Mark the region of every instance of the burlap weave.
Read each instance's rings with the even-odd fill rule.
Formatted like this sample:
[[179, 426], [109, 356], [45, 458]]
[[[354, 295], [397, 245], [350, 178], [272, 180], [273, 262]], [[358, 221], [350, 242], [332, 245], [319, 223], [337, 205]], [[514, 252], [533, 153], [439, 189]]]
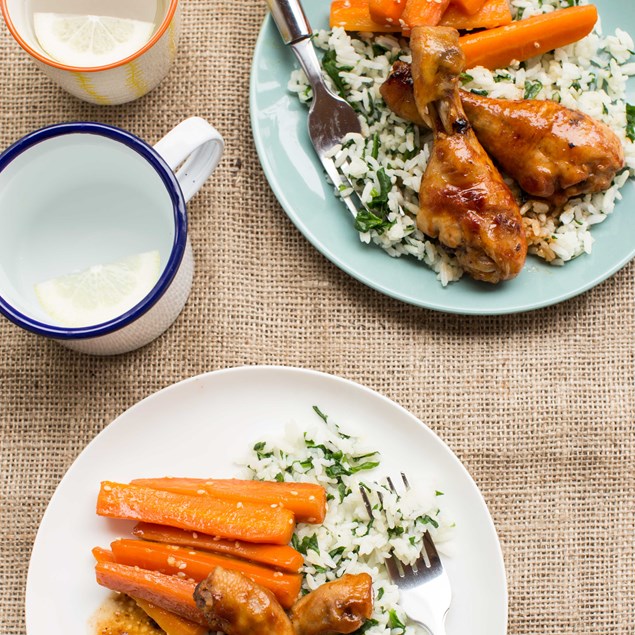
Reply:
[[633, 634], [635, 626], [635, 305], [632, 264], [591, 292], [558, 306], [528, 314], [495, 318], [464, 318], [414, 308], [384, 297], [348, 277], [316, 252], [289, 222], [267, 186], [253, 146], [249, 122], [248, 83], [252, 53], [265, 8], [260, 0], [224, 3], [184, 0], [184, 30], [176, 66], [162, 86], [135, 104], [109, 109], [89, 106], [66, 95], [39, 72], [2, 26], [0, 38], [0, 148], [40, 126], [66, 120], [90, 119], [119, 125], [152, 142], [187, 116], [197, 114], [214, 123], [226, 138], [227, 150], [215, 177], [190, 205], [191, 232], [197, 265], [194, 290], [178, 322], [158, 341], [131, 355], [106, 359], [82, 357], [0, 320], [0, 633], [10, 635], [24, 633], [24, 588], [31, 545], [44, 509], [62, 475], [84, 446], [110, 421], [141, 398], [173, 382], [209, 370], [256, 363], [302, 366], [340, 375], [372, 387], [405, 406], [433, 428], [453, 448], [480, 486], [496, 523], [505, 556], [510, 592], [510, 634]]

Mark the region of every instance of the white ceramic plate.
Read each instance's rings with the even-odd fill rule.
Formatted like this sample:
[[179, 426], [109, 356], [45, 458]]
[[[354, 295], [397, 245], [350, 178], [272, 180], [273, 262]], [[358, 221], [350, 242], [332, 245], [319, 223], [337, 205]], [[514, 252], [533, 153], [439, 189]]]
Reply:
[[91, 547], [106, 546], [116, 537], [128, 533], [133, 523], [106, 520], [93, 513], [100, 480], [128, 481], [137, 477], [158, 475], [226, 477], [236, 473], [235, 459], [242, 456], [264, 434], [281, 433], [288, 422], [317, 424], [312, 405], [317, 405], [348, 431], [358, 435], [382, 451], [382, 471], [394, 473], [405, 471], [413, 482], [444, 491], [443, 505], [457, 522], [452, 557], [445, 559], [455, 596], [447, 621], [447, 635], [505, 635], [507, 620], [507, 596], [504, 566], [496, 532], [480, 491], [454, 454], [433, 432], [403, 408], [375, 392], [346, 380], [311, 371], [280, 367], [247, 367], [207, 373], [164, 389], [137, 404], [114, 421], [89, 444], [67, 472], [51, 500], [36, 537], [27, 580], [26, 617], [28, 635], [88, 635], [90, 618], [109, 593], [95, 583]]

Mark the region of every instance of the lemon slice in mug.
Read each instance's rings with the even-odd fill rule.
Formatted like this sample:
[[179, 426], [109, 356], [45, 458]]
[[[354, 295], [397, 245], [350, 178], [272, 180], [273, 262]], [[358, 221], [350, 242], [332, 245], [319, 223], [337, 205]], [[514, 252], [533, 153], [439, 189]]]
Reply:
[[160, 256], [158, 251], [150, 251], [128, 257], [109, 264], [93, 266], [83, 271], [58, 277], [35, 285], [35, 293], [42, 307], [47, 314], [62, 325], [74, 327], [88, 326], [103, 323], [128, 311], [145, 297], [158, 281], [160, 273]]
[[44, 50], [53, 60], [67, 65], [81, 67], [94, 67], [106, 65], [125, 59], [142, 48], [150, 39], [155, 27], [154, 23], [131, 19], [103, 16], [48, 13], [36, 12], [33, 16], [33, 24], [36, 37]]

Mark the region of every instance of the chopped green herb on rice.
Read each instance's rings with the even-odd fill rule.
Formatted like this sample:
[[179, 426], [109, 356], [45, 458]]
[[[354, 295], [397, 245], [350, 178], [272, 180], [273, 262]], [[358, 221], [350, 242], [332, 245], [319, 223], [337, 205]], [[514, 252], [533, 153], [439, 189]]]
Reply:
[[[432, 487], [425, 497], [415, 488], [396, 495], [375, 472], [381, 461], [380, 452], [362, 446], [360, 440], [345, 433], [315, 406], [319, 419], [303, 431], [288, 425], [284, 439], [258, 441], [245, 463], [251, 477], [266, 480], [311, 482], [323, 485], [327, 490], [328, 509], [324, 524], [318, 525], [299, 524], [293, 539], [293, 546], [305, 556], [303, 592], [307, 593], [324, 583], [346, 574], [369, 573], [373, 579], [374, 609], [372, 617], [357, 633], [372, 635], [388, 635], [395, 629], [406, 635], [423, 635], [425, 630], [409, 624], [399, 605], [399, 590], [390, 581], [383, 562], [393, 553], [405, 563], [411, 564], [421, 552], [423, 535], [428, 529], [438, 545], [451, 536], [451, 526], [440, 508], [442, 493]], [[370, 519], [360, 494], [360, 487], [364, 487], [374, 507], [374, 517]]]
[[[392, 256], [411, 255], [432, 268], [443, 285], [459, 279], [463, 272], [451, 252], [416, 229], [415, 218], [418, 208], [418, 190], [429, 156], [431, 137], [393, 114], [383, 102], [379, 90], [396, 60], [412, 62], [407, 40], [384, 34], [347, 34], [342, 28], [315, 33], [314, 44], [326, 51], [325, 72], [334, 89], [345, 97], [363, 118], [362, 135], [349, 135], [332, 154], [336, 163], [349, 176], [369, 211], [360, 214], [355, 225], [363, 242], [378, 244]], [[577, 109], [609, 125], [622, 141], [625, 149], [626, 166], [607, 191], [573, 198], [555, 214], [544, 201], [523, 200], [520, 190], [510, 182], [519, 200], [526, 228], [530, 252], [555, 265], [560, 265], [584, 253], [591, 253], [593, 243], [592, 226], [604, 221], [621, 198], [620, 190], [635, 173], [635, 105], [626, 102], [626, 81], [635, 74], [633, 37], [622, 30], [604, 37], [598, 24], [595, 32], [579, 42], [509, 68], [492, 71], [479, 67], [461, 75], [463, 89], [494, 98], [520, 99], [525, 98], [550, 99], [570, 108]], [[585, 3], [571, 0], [512, 0], [512, 10], [517, 18], [553, 11], [557, 8]], [[302, 70], [292, 72], [289, 87], [304, 103], [311, 100], [311, 90]]]

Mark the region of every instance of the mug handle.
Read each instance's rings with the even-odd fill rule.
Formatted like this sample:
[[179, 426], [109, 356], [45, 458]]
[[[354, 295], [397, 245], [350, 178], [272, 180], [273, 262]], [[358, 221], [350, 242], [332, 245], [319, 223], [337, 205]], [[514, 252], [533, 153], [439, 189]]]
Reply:
[[191, 117], [182, 122], [169, 132], [153, 147], [175, 172], [183, 193], [186, 204], [196, 194], [215, 169], [224, 151], [224, 140], [218, 131], [206, 121], [199, 117]]

